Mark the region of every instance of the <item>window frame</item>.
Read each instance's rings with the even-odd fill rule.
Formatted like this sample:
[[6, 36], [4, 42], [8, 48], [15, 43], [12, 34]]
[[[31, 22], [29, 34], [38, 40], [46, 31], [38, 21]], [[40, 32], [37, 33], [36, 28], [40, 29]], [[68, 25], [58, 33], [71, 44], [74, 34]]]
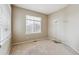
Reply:
[[[34, 34], [38, 34], [42, 33], [42, 17], [39, 17], [40, 19], [40, 21], [31, 19], [27, 19], [27, 17], [25, 19], [25, 24], [27, 21], [28, 20], [38, 22], [40, 22], [40, 32], [35, 32], [27, 33], [27, 30], [25, 30], [26, 32], [25, 31], [26, 35]], [[36, 17], [38, 16], [32, 16], [32, 17]], [[27, 24], [26, 23], [26, 28], [27, 28]], [[29, 16], [30, 16], [32, 15], [28, 15]], [[26, 16], [27, 16], [27, 15], [26, 15]]]

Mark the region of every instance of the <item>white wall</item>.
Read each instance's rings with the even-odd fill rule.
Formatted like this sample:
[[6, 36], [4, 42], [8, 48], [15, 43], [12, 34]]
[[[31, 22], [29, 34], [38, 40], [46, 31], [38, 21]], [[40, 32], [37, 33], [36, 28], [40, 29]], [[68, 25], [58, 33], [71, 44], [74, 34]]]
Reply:
[[1, 47], [0, 50], [0, 54], [9, 54], [10, 50], [10, 47], [11, 43], [10, 45], [11, 41], [11, 6], [7, 4], [2, 4], [1, 6], [0, 4], [0, 9], [1, 13], [0, 14], [0, 24], [1, 28], [0, 28], [2, 31], [1, 33], [0, 31], [1, 38], [0, 39], [0, 43]]
[[68, 12], [67, 10], [68, 15], [68, 19], [66, 20], [68, 20], [67, 27], [67, 40], [69, 45], [71, 45], [71, 47], [72, 47], [77, 51], [79, 52], [79, 5], [70, 5], [72, 6], [68, 7]]
[[59, 40], [64, 42], [65, 43], [70, 46], [78, 52], [79, 52], [79, 5], [69, 5], [69, 6], [53, 14], [49, 15], [49, 24], [48, 28], [49, 26], [48, 33], [50, 34], [48, 34], [51, 39], [55, 38], [54, 37]]

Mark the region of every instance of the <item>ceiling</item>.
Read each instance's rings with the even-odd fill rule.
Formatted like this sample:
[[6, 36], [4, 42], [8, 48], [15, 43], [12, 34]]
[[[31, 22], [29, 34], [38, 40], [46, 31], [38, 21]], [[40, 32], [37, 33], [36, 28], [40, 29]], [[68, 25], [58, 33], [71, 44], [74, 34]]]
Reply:
[[48, 15], [61, 9], [67, 6], [67, 4], [14, 4], [15, 6], [27, 9], [38, 12]]

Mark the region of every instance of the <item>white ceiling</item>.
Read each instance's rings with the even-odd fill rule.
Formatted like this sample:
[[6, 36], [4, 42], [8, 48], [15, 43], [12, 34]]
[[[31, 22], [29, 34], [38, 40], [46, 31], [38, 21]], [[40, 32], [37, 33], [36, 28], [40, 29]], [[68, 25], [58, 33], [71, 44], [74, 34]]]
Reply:
[[42, 13], [47, 15], [57, 11], [67, 6], [67, 4], [15, 4], [15, 6], [16, 6], [27, 9], [38, 12]]

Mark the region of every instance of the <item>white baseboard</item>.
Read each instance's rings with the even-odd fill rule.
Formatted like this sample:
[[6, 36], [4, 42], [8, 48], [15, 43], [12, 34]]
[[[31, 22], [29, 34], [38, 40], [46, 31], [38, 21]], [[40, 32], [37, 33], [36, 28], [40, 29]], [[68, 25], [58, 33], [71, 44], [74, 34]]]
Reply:
[[64, 42], [62, 42], [61, 40], [55, 39], [57, 38], [51, 38], [53, 39], [50, 38], [48, 39], [55, 40], [57, 41], [58, 40], [59, 43], [60, 42], [60, 40], [62, 44], [66, 45], [67, 46], [73, 50], [75, 52], [77, 52], [75, 53], [79, 55], [79, 51], [76, 50], [76, 49], [69, 45]]
[[79, 51], [78, 51], [70, 45], [66, 44], [67, 43], [61, 42], [66, 45], [72, 49], [79, 55]]
[[14, 43], [13, 42], [12, 46], [21, 44], [26, 43], [30, 43], [34, 41], [38, 41], [46, 39], [48, 39], [48, 37], [45, 37], [45, 38], [33, 39], [28, 40], [20, 42]]

